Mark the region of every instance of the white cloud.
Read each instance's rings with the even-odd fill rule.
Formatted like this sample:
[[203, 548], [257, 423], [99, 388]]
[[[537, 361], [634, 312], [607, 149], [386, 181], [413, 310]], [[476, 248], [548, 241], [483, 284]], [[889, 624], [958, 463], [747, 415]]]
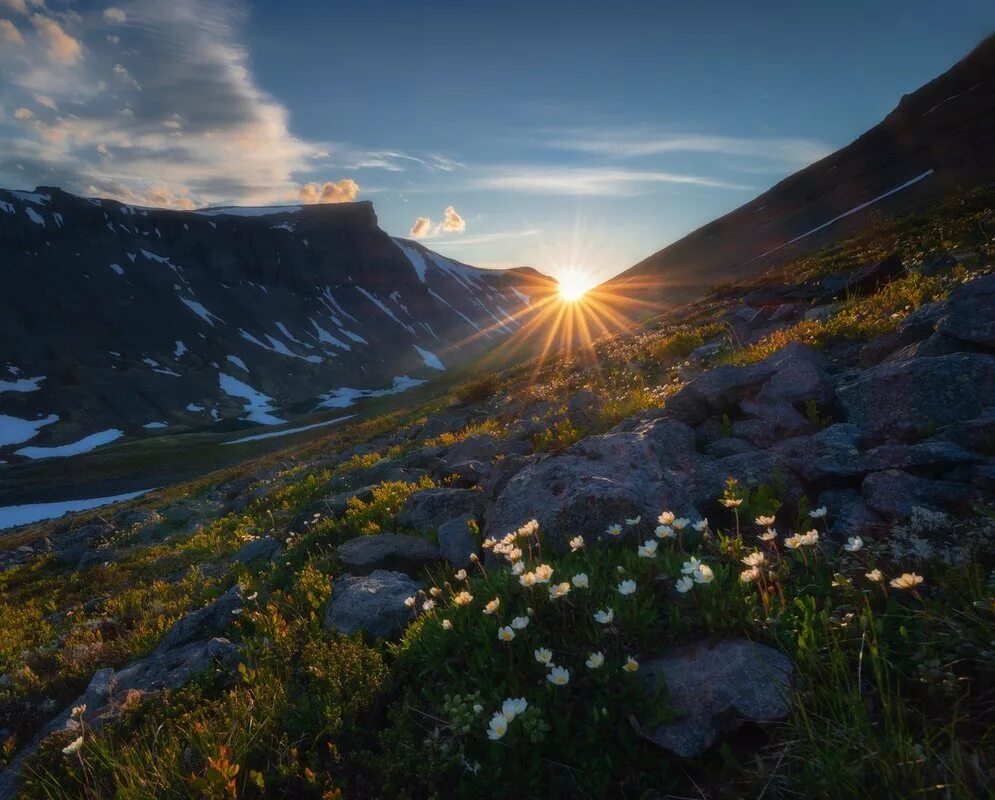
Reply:
[[636, 158], [675, 153], [701, 153], [770, 161], [778, 161], [799, 167], [805, 166], [829, 154], [833, 149], [819, 141], [801, 138], [781, 137], [735, 137], [694, 134], [648, 133], [644, 131], [618, 130], [582, 130], [548, 131], [541, 139], [543, 146], [611, 158]]
[[600, 167], [590, 167], [506, 166], [476, 180], [474, 184], [478, 188], [552, 195], [576, 195], [629, 196], [646, 192], [656, 186], [668, 184], [697, 186], [706, 188], [748, 190], [749, 186], [693, 175], [666, 172]]
[[68, 34], [56, 20], [37, 13], [31, 15], [31, 22], [43, 43], [50, 59], [63, 64], [74, 64], [82, 58], [82, 46], [79, 40]]
[[26, 15], [28, 14], [28, 7], [25, 0], [0, 0], [0, 7], [4, 7], [17, 14]]
[[32, 119], [34, 117], [34, 113], [29, 109], [25, 107], [19, 107], [13, 112], [13, 117], [18, 120], [24, 121]]
[[465, 230], [466, 226], [465, 221], [452, 205], [445, 209], [443, 222], [441, 224], [441, 230], [444, 232], [461, 232]]
[[33, 96], [36, 103], [57, 112], [59, 110], [57, 105], [51, 97], [35, 93]]
[[105, 22], [112, 24], [123, 25], [127, 20], [127, 15], [122, 9], [115, 7], [109, 7], [104, 10], [102, 15]]
[[24, 38], [20, 31], [10, 20], [4, 19], [0, 19], [0, 40], [15, 45], [20, 45], [24, 43]]
[[354, 180], [346, 178], [336, 182], [331, 181], [321, 184], [312, 182], [302, 185], [298, 191], [298, 198], [308, 204], [321, 203], [340, 203], [353, 201], [358, 194], [360, 187]]
[[429, 235], [432, 228], [432, 224], [430, 218], [424, 217], [418, 217], [410, 229], [409, 235], [414, 238], [423, 238]]

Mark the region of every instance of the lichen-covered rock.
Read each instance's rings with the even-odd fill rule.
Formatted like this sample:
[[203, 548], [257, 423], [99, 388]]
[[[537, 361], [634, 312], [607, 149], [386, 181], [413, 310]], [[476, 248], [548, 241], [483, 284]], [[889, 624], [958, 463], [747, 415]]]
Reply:
[[477, 552], [478, 548], [477, 543], [469, 527], [469, 522], [474, 519], [472, 514], [463, 514], [440, 525], [437, 531], [440, 556], [455, 568], [468, 567], [471, 563], [471, 556]]
[[283, 544], [272, 536], [262, 536], [249, 541], [232, 556], [232, 560], [237, 563], [246, 564], [261, 560], [272, 561], [283, 551]]
[[861, 491], [867, 505], [889, 521], [900, 521], [909, 519], [915, 506], [937, 511], [958, 508], [970, 495], [970, 487], [956, 482], [925, 479], [900, 470], [888, 470], [867, 475], [862, 483]]
[[917, 434], [978, 416], [995, 398], [995, 356], [977, 353], [958, 353], [937, 357], [919, 358], [902, 363], [886, 363], [863, 371], [838, 386], [837, 394], [849, 420], [867, 434], [877, 436]]
[[424, 532], [432, 531], [445, 522], [464, 513], [473, 513], [477, 511], [483, 500], [482, 492], [470, 489], [450, 488], [432, 488], [415, 492], [406, 500], [397, 518], [398, 524], [403, 527]]
[[189, 614], [177, 621], [161, 640], [158, 650], [163, 651], [181, 646], [197, 640], [203, 640], [223, 634], [228, 628], [234, 615], [239, 614], [244, 604], [241, 587], [237, 583], [223, 595], [208, 605]]
[[404, 573], [381, 570], [377, 570], [366, 576], [345, 576], [335, 581], [332, 596], [326, 608], [324, 624], [327, 629], [333, 628], [341, 633], [348, 634], [361, 630], [376, 638], [390, 638], [398, 634], [414, 615], [414, 610], [405, 605], [405, 599], [416, 594], [422, 585]]
[[946, 314], [936, 325], [937, 331], [960, 340], [990, 348], [995, 348], [995, 275], [988, 275], [959, 286], [951, 292], [946, 305]]
[[655, 687], [660, 679], [664, 682], [670, 708], [681, 717], [677, 720], [653, 728], [639, 727], [640, 734], [657, 745], [685, 758], [696, 757], [705, 752], [720, 735], [738, 728], [744, 721], [769, 722], [782, 719], [790, 713], [793, 666], [786, 656], [773, 648], [747, 640], [731, 639], [712, 644], [701, 642], [681, 647], [661, 658], [641, 662], [640, 672], [649, 687]]
[[376, 570], [391, 570], [409, 573], [414, 573], [439, 559], [439, 550], [427, 540], [418, 537], [391, 533], [383, 533], [357, 537], [339, 546], [336, 553], [345, 570], [354, 575], [366, 575]]

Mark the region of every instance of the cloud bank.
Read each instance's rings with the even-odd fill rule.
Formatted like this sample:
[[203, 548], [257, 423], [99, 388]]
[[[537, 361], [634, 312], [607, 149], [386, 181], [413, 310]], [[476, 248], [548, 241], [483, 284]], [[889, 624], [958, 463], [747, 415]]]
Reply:
[[335, 203], [350, 202], [354, 200], [358, 194], [360, 187], [354, 180], [346, 178], [336, 182], [329, 181], [322, 184], [314, 182], [303, 184], [298, 191], [298, 198], [305, 203]]

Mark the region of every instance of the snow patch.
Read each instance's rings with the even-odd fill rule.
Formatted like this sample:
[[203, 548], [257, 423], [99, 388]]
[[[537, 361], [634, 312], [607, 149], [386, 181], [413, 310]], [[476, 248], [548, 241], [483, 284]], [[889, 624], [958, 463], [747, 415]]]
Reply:
[[338, 418], [304, 426], [283, 430], [254, 435], [223, 443], [230, 446], [231, 445], [285, 436], [332, 425], [352, 418], [356, 415], [347, 415]]
[[0, 414], [0, 446], [19, 444], [34, 438], [42, 427], [53, 424], [61, 418], [54, 414], [39, 420], [26, 420], [11, 416]]
[[226, 359], [230, 362], [244, 371], [249, 372], [248, 368], [243, 360], [237, 356], [231, 355], [227, 355]]
[[56, 457], [70, 457], [94, 450], [98, 447], [112, 442], [125, 435], [121, 429], [108, 429], [103, 431], [93, 434], [75, 442], [59, 446], [42, 447], [38, 446], [19, 449], [14, 453], [33, 459], [42, 459]]
[[188, 298], [180, 297], [180, 301], [186, 305], [189, 309], [206, 322], [213, 327], [214, 323], [212, 319], [216, 320], [222, 324], [225, 324], [224, 320], [206, 309], [202, 304], [197, 301]]
[[110, 269], [111, 269], [120, 276], [124, 276], [124, 269], [120, 265], [116, 264], [110, 264]]
[[356, 389], [347, 387], [339, 388], [321, 396], [318, 407], [335, 408], [344, 408], [350, 406], [358, 400], [367, 397], [379, 397], [401, 393], [426, 382], [426, 380], [414, 379], [404, 375], [393, 378], [392, 386], [388, 388], [375, 390], [365, 389]]
[[37, 376], [32, 378], [22, 378], [12, 381], [0, 380], [0, 393], [7, 392], [11, 392], [26, 393], [36, 391], [40, 389], [39, 383], [45, 379], [45, 376]]
[[97, 498], [51, 502], [0, 507], [0, 530], [61, 517], [68, 513], [88, 510], [138, 498], [153, 490], [146, 489], [128, 493]]
[[25, 206], [24, 211], [31, 221], [45, 228], [44, 218], [37, 212], [32, 208]]
[[188, 350], [188, 349], [182, 340], [175, 340], [175, 348], [173, 354], [174, 358], [181, 358]]
[[442, 362], [436, 355], [429, 351], [414, 345], [414, 348], [419, 354], [427, 366], [440, 371], [445, 371], [446, 369]]
[[142, 426], [145, 429], [151, 430], [164, 429], [168, 427], [167, 423], [163, 421], [156, 421], [147, 423]]
[[246, 400], [244, 408], [246, 413], [244, 419], [264, 425], [275, 425], [282, 424], [286, 421], [270, 413], [273, 409], [273, 399], [243, 382], [225, 373], [219, 373], [219, 382], [221, 390], [230, 396]]

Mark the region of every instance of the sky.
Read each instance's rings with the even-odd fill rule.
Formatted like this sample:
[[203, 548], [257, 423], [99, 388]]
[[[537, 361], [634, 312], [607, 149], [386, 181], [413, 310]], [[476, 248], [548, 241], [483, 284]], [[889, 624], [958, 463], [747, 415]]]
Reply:
[[885, 116], [902, 97], [950, 67], [995, 28], [995, 5], [988, 0], [837, 2], [640, 2], [424, 0], [0, 0], [0, 186], [13, 189], [53, 184], [79, 194], [168, 207], [373, 201], [382, 228], [394, 236], [412, 237], [448, 256], [482, 267], [533, 266], [550, 275], [577, 273], [592, 282], [606, 279], [847, 143]]

